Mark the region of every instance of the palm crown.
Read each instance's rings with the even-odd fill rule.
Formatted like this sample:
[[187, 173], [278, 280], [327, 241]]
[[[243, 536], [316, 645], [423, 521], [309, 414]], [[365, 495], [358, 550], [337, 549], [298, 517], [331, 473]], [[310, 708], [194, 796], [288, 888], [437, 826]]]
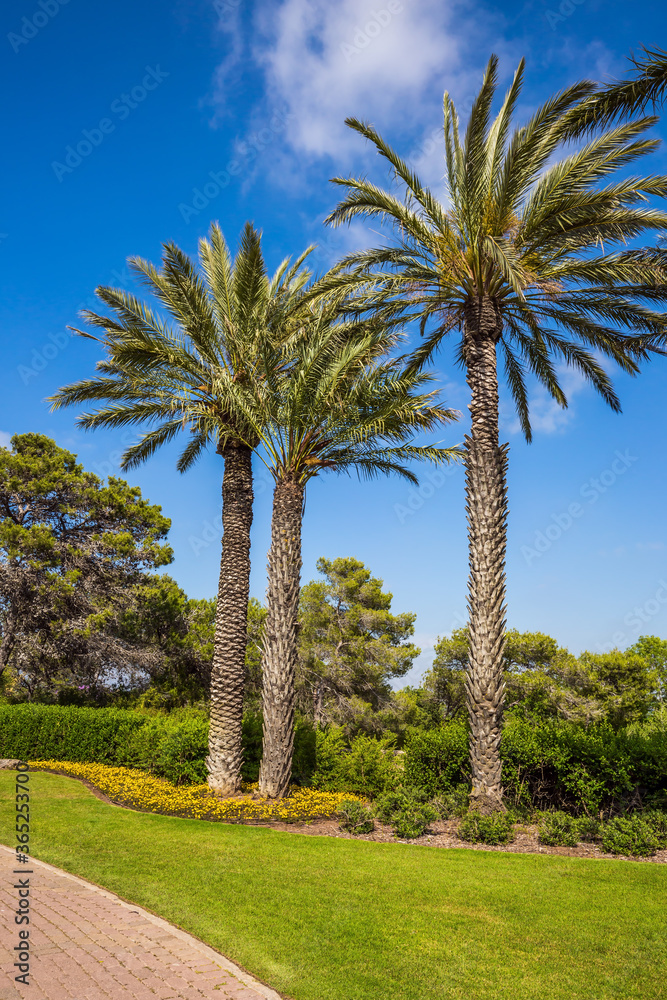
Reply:
[[[448, 331], [464, 325], [467, 306], [488, 298], [497, 313], [496, 338], [525, 435], [531, 438], [526, 379], [531, 372], [563, 407], [568, 404], [554, 363], [563, 360], [581, 371], [614, 410], [621, 407], [599, 355], [609, 357], [626, 372], [637, 373], [639, 362], [666, 337], [665, 316], [653, 307], [667, 298], [665, 251], [628, 249], [627, 243], [647, 231], [667, 228], [667, 213], [646, 203], [650, 197], [667, 195], [666, 176], [631, 177], [600, 185], [609, 175], [655, 149], [659, 141], [644, 135], [657, 119], [651, 116], [612, 127], [555, 162], [551, 162], [573, 131], [596, 87], [590, 82], [577, 83], [541, 106], [526, 125], [510, 131], [523, 77], [522, 61], [495, 120], [491, 121], [491, 106], [496, 91], [497, 59], [492, 57], [462, 140], [453, 101], [444, 94], [445, 175], [450, 204], [445, 208], [371, 126], [349, 118], [346, 123], [374, 143], [407, 189], [405, 201], [363, 179], [333, 179], [349, 193], [326, 220], [337, 225], [360, 215], [389, 221], [397, 232], [396, 244], [349, 255], [341, 264], [356, 268], [358, 277], [379, 265], [397, 296], [396, 306], [420, 315], [422, 335], [430, 322], [433, 329], [414, 354], [413, 364], [423, 365]], [[458, 359], [465, 363], [465, 343], [461, 342]], [[623, 248], [609, 253], [608, 245], [621, 243]]]
[[303, 291], [311, 276], [303, 266], [308, 250], [293, 263], [286, 259], [269, 279], [262, 256], [260, 234], [248, 223], [243, 231], [237, 255], [233, 260], [218, 225], [212, 225], [210, 239], [199, 241], [199, 269], [173, 242], [165, 245], [161, 269], [139, 258], [130, 259], [130, 266], [168, 313], [168, 322], [132, 295], [112, 288], [97, 289], [100, 299], [113, 311], [110, 317], [87, 311], [84, 315], [90, 326], [102, 330], [106, 356], [98, 365], [99, 376], [64, 388], [54, 397], [54, 407], [96, 401], [99, 409], [78, 418], [83, 427], [114, 427], [137, 423], [153, 425], [123, 456], [124, 469], [137, 465], [182, 431], [189, 431], [189, 439], [178, 460], [179, 471], [185, 471], [211, 442], [225, 461], [222, 488], [223, 533], [210, 690], [209, 785], [216, 793], [231, 794], [240, 788], [242, 757], [242, 723], [250, 565], [250, 533], [253, 515], [252, 451], [258, 442], [257, 434], [245, 425], [242, 410], [235, 409], [229, 387], [260, 378], [262, 354], [268, 342], [286, 341], [298, 331]]
[[[243, 434], [242, 415], [229, 409], [225, 385], [255, 377], [263, 338], [285, 339], [289, 334], [300, 306], [300, 294], [311, 276], [303, 266], [310, 247], [292, 263], [287, 257], [270, 279], [267, 274], [261, 250], [261, 235], [249, 224], [245, 225], [236, 259], [232, 259], [218, 224], [212, 225], [210, 240], [200, 239], [199, 256], [203, 277], [197, 273], [191, 260], [172, 242], [165, 245], [161, 271], [140, 257], [130, 258], [129, 265], [175, 320], [176, 330], [133, 295], [114, 288], [98, 287], [97, 296], [115, 313], [112, 318], [88, 311], [81, 314], [91, 327], [103, 329], [108, 356], [97, 365], [100, 376], [62, 388], [53, 398], [54, 408], [91, 401], [108, 401], [95, 412], [83, 414], [78, 420], [82, 427], [115, 427], [142, 422], [157, 424], [123, 455], [122, 468], [132, 468], [148, 458], [156, 449], [187, 428], [190, 438], [178, 461], [179, 471], [185, 471], [211, 441], [220, 449], [227, 442]], [[94, 337], [88, 332], [76, 330], [83, 337]]]
[[461, 330], [456, 352], [471, 392], [471, 431], [465, 440], [466, 500], [469, 531], [469, 665], [466, 686], [471, 732], [472, 802], [487, 812], [502, 804], [500, 741], [504, 692], [502, 661], [505, 627], [505, 556], [507, 536], [506, 446], [499, 446], [498, 355], [502, 361], [525, 437], [531, 439], [527, 378], [533, 377], [564, 407], [568, 403], [558, 376], [558, 362], [576, 367], [615, 411], [621, 407], [603, 362], [611, 360], [627, 373], [638, 373], [639, 363], [664, 344], [667, 324], [662, 307], [667, 296], [667, 253], [655, 247], [635, 249], [628, 245], [637, 237], [667, 227], [667, 214], [648, 202], [667, 193], [667, 178], [661, 176], [609, 178], [658, 146], [646, 133], [657, 119], [651, 116], [622, 121], [660, 93], [665, 69], [658, 67], [639, 87], [622, 85], [602, 91], [586, 80], [560, 92], [538, 109], [525, 126], [513, 127], [512, 120], [521, 92], [524, 66], [521, 62], [495, 119], [490, 115], [497, 87], [497, 59], [492, 56], [462, 138], [455, 108], [447, 93], [444, 98], [444, 148], [447, 204], [438, 200], [370, 125], [349, 118], [346, 123], [371, 141], [406, 189], [403, 200], [362, 178], [334, 178], [347, 194], [326, 221], [338, 225], [358, 217], [377, 218], [393, 226], [395, 239], [387, 245], [347, 256], [324, 284], [339, 291], [373, 279], [386, 313], [392, 301], [396, 315], [419, 319], [422, 342], [408, 361], [408, 372], [421, 370], [448, 332]]
[[276, 480], [289, 479], [302, 484], [327, 469], [345, 473], [354, 468], [362, 476], [397, 473], [417, 484], [417, 476], [404, 464], [415, 460], [446, 461], [460, 457], [458, 449], [408, 443], [411, 437], [456, 419], [459, 414], [438, 404], [435, 391], [421, 392], [432, 377], [423, 372], [408, 372], [393, 359], [382, 359], [400, 340], [376, 320], [358, 321], [334, 320], [335, 311], [325, 299], [311, 313], [310, 319], [287, 345], [267, 341], [261, 357], [261, 377], [225, 384], [225, 397], [233, 411], [242, 413], [247, 435], [261, 446], [258, 453]]

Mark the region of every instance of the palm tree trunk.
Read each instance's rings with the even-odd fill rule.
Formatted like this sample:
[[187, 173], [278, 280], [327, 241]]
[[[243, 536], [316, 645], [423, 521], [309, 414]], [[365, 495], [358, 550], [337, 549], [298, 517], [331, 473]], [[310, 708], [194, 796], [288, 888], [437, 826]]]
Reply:
[[301, 528], [303, 515], [304, 485], [286, 478], [275, 485], [273, 504], [271, 544], [268, 561], [267, 616], [263, 639], [263, 753], [259, 777], [259, 793], [272, 798], [284, 797], [290, 783], [293, 748], [295, 693], [301, 560]]
[[507, 445], [499, 446], [496, 343], [501, 331], [501, 320], [496, 304], [486, 296], [466, 307], [464, 337], [467, 382], [471, 390], [472, 433], [465, 439], [466, 491], [470, 568], [468, 597], [470, 638], [466, 698], [470, 722], [470, 754], [472, 774], [471, 806], [484, 814], [503, 807], [501, 764], [499, 753], [504, 695], [502, 663], [505, 628], [505, 567], [507, 500], [506, 491]]
[[245, 445], [228, 444], [221, 449], [224, 465], [222, 492], [222, 520], [223, 528], [222, 551], [215, 625], [214, 653], [211, 673], [209, 755], [207, 759], [208, 783], [211, 790], [220, 795], [231, 795], [239, 791], [241, 784], [242, 750], [242, 724], [250, 566], [250, 531], [253, 514], [252, 451]]

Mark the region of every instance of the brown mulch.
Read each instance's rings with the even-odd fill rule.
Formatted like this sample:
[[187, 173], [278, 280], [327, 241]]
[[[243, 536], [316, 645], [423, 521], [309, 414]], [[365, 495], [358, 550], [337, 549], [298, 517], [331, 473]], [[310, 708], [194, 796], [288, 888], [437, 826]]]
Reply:
[[394, 836], [390, 826], [376, 822], [376, 829], [371, 834], [355, 835], [341, 831], [337, 819], [320, 819], [309, 823], [289, 824], [273, 821], [267, 824], [273, 829], [300, 834], [334, 837], [384, 843], [398, 843], [432, 847], [519, 853], [549, 854], [569, 857], [650, 862], [667, 865], [667, 850], [658, 851], [653, 856], [646, 858], [607, 854], [594, 844], [582, 843], [575, 847], [546, 846], [538, 842], [536, 825], [515, 825], [515, 839], [511, 844], [494, 846], [463, 842], [457, 835], [458, 819], [448, 820], [432, 824], [430, 833], [416, 839], [400, 840]]

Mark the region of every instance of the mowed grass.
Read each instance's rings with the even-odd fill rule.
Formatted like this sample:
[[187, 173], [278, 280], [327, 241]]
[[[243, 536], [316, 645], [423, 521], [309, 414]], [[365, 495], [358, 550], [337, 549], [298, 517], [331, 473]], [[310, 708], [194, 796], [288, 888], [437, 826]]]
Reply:
[[[535, 1000], [596, 1000], [667, 997], [667, 866], [632, 862], [604, 861], [375, 843], [276, 832], [270, 829], [144, 814], [104, 804], [75, 779], [37, 772], [30, 775], [32, 855], [103, 886], [190, 931], [293, 1000]], [[0, 772], [0, 842], [14, 845], [14, 772]]]

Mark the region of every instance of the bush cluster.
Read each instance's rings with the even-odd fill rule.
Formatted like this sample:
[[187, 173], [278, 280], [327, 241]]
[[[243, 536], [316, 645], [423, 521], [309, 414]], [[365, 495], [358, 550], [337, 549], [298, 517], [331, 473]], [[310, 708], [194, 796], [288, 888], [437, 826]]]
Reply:
[[438, 819], [439, 815], [437, 810], [428, 800], [428, 794], [423, 790], [413, 786], [401, 785], [393, 791], [389, 791], [380, 796], [375, 803], [376, 816], [383, 822], [391, 825], [394, 835], [401, 839], [414, 839], [424, 834], [432, 823]]
[[539, 818], [538, 837], [541, 843], [551, 846], [573, 846], [586, 841], [598, 843], [605, 852], [630, 856], [650, 856], [658, 850], [667, 847], [667, 813], [656, 810], [648, 810], [642, 813], [616, 817], [604, 822], [592, 817], [574, 817], [561, 811], [543, 813]]
[[[509, 718], [504, 728], [501, 744], [504, 786], [507, 800], [517, 807], [562, 810], [582, 814], [617, 810], [638, 796], [646, 803], [659, 803], [664, 796], [667, 771], [667, 730], [655, 727], [639, 727], [617, 730], [606, 724], [584, 728], [576, 724], [553, 720], [537, 724], [518, 718]], [[411, 733], [406, 742], [405, 780], [428, 791], [430, 797], [449, 793], [457, 786], [469, 783], [468, 738], [465, 723], [454, 721], [434, 730]]]
[[[584, 727], [553, 721], [536, 724], [511, 717], [504, 728], [501, 746], [505, 791], [514, 817], [540, 810], [539, 837], [543, 844], [571, 846], [586, 840], [598, 843], [609, 853], [643, 856], [667, 844], [667, 813], [646, 805], [664, 808], [667, 767], [667, 733], [664, 726], [646, 725], [616, 731], [607, 726]], [[468, 736], [465, 724], [456, 720], [431, 731], [411, 731], [403, 758], [396, 753], [396, 737], [359, 735], [350, 740], [337, 726], [315, 731], [308, 719], [296, 719], [292, 783], [343, 798], [374, 799], [373, 813], [402, 839], [420, 837], [437, 818], [462, 817], [459, 835], [470, 842], [505, 843], [512, 837], [510, 817], [482, 817], [466, 811], [469, 787]], [[163, 715], [125, 709], [21, 704], [0, 706], [0, 757], [74, 762], [138, 769], [178, 787], [204, 785], [209, 725], [203, 712], [188, 708]], [[243, 719], [244, 781], [251, 783], [258, 779], [262, 745], [262, 717], [256, 712]], [[357, 804], [343, 821], [359, 828], [371, 822]], [[643, 813], [625, 815], [637, 801], [645, 805]], [[617, 814], [617, 818], [604, 823], [592, 817]]]
[[316, 770], [311, 774], [309, 783], [312, 787], [326, 791], [345, 792], [374, 797], [393, 787], [403, 779], [402, 764], [395, 754], [396, 738], [393, 734], [379, 738], [361, 734], [348, 741], [342, 729], [333, 726], [323, 730], [317, 730], [315, 737]]
[[483, 843], [489, 845], [502, 845], [514, 841], [514, 823], [510, 814], [498, 812], [485, 816], [475, 811], [470, 811], [463, 818], [459, 824], [458, 835], [461, 840], [471, 843]]

